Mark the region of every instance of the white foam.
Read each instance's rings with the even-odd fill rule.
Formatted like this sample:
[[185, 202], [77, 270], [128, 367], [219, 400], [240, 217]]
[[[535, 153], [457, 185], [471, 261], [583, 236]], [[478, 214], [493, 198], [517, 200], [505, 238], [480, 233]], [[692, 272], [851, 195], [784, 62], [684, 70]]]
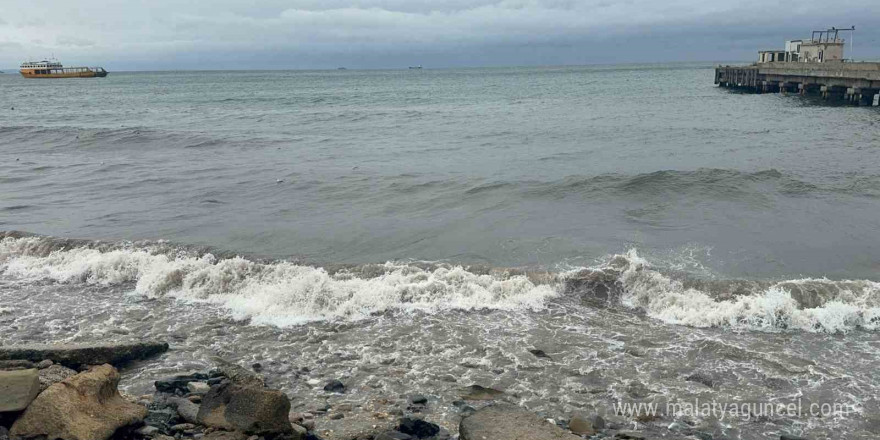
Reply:
[[[825, 279], [813, 279], [793, 280], [775, 284], [762, 291], [728, 300], [715, 300], [708, 293], [692, 288], [687, 288], [679, 281], [672, 279], [651, 267], [650, 263], [638, 256], [636, 251], [632, 250], [622, 257], [628, 262], [618, 277], [624, 289], [620, 300], [625, 306], [644, 309], [650, 317], [669, 323], [700, 327], [713, 327], [724, 326], [763, 330], [787, 328], [796, 328], [808, 331], [847, 332], [859, 328], [870, 330], [880, 330], [880, 283], [865, 280], [836, 282]], [[802, 308], [791, 293], [791, 286], [814, 284], [833, 285], [837, 290], [835, 298], [813, 308]]]
[[204, 301], [225, 307], [238, 319], [250, 318], [253, 324], [293, 325], [316, 320], [337, 319], [356, 320], [387, 311], [422, 311], [430, 313], [447, 310], [499, 309], [506, 310], [541, 309], [548, 299], [557, 296], [557, 289], [548, 285], [536, 285], [524, 276], [500, 277], [474, 274], [461, 267], [444, 267], [428, 270], [401, 263], [385, 263], [383, 274], [368, 279], [345, 273], [330, 274], [323, 269], [286, 262], [258, 263], [242, 258], [217, 259], [213, 256], [168, 255], [137, 247], [104, 251], [85, 247], [57, 250], [47, 255], [29, 252], [41, 238], [5, 238], [0, 243], [0, 274], [23, 282], [50, 281], [65, 283], [109, 286], [133, 283], [135, 292], [150, 297], [167, 295], [190, 301]]

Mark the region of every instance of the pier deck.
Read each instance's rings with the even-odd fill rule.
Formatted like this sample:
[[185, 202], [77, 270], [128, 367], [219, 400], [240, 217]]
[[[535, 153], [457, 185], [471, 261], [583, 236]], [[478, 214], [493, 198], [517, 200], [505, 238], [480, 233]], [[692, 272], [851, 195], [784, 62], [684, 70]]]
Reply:
[[757, 92], [794, 92], [802, 94], [817, 93], [826, 99], [842, 99], [857, 105], [874, 105], [875, 97], [880, 91], [880, 63], [852, 63], [836, 62], [814, 63], [784, 62], [756, 63], [749, 66], [718, 66], [715, 71], [715, 84], [725, 87], [737, 88]]

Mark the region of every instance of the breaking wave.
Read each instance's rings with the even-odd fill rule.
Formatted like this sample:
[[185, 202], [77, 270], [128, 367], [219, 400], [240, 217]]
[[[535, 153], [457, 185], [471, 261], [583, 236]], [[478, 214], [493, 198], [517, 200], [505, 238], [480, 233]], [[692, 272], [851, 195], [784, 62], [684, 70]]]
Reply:
[[811, 278], [773, 282], [753, 280], [707, 280], [656, 267], [633, 251], [612, 257], [598, 266], [557, 273], [531, 272], [509, 269], [489, 269], [451, 265], [390, 262], [362, 266], [318, 267], [287, 261], [263, 261], [160, 242], [109, 242], [63, 239], [4, 232], [0, 241], [0, 276], [18, 283], [50, 282], [75, 285], [122, 286], [146, 297], [171, 297], [183, 300], [216, 304], [229, 310], [233, 317], [259, 324], [286, 326], [321, 320], [359, 320], [389, 312], [427, 312], [487, 310], [536, 311], [544, 309], [549, 302], [562, 297], [580, 299], [585, 306], [616, 307], [636, 311], [669, 324], [765, 331], [800, 330], [813, 332], [844, 333], [856, 330], [880, 330], [880, 283], [867, 280], [837, 281]]
[[182, 250], [169, 252], [168, 245], [90, 245], [69, 247], [67, 241], [54, 242], [49, 238], [31, 236], [27, 237], [7, 237], [0, 241], [0, 272], [6, 277], [25, 282], [50, 281], [60, 283], [108, 286], [132, 284], [135, 292], [148, 297], [170, 296], [178, 299], [208, 302], [226, 307], [236, 319], [250, 319], [251, 323], [284, 326], [319, 320], [336, 319], [357, 320], [388, 311], [424, 311], [498, 309], [502, 310], [541, 309], [547, 299], [557, 296], [557, 290], [548, 285], [537, 285], [523, 275], [503, 276], [473, 273], [460, 266], [439, 266], [431, 268], [392, 262], [370, 267], [370, 276], [363, 276], [363, 271], [342, 269], [331, 272], [326, 269], [282, 261], [261, 263], [240, 257], [219, 258], [210, 253], [199, 254]]
[[606, 301], [631, 309], [641, 310], [649, 317], [668, 323], [698, 327], [724, 327], [760, 330], [797, 329], [814, 332], [844, 333], [855, 330], [880, 330], [880, 283], [866, 280], [835, 281], [826, 279], [801, 279], [776, 282], [735, 280], [717, 281], [705, 281], [673, 276], [655, 268], [632, 249], [624, 255], [617, 255], [601, 266], [567, 273], [567, 287], [569, 294], [580, 294], [587, 301]]

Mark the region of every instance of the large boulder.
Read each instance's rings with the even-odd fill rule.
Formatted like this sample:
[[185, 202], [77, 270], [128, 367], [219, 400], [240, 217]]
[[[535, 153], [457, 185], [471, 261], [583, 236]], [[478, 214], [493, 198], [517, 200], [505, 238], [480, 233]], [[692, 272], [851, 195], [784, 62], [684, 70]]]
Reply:
[[167, 351], [169, 347], [167, 343], [155, 342], [141, 342], [137, 343], [102, 344], [98, 345], [25, 345], [0, 347], [0, 360], [24, 359], [34, 362], [39, 362], [47, 359], [72, 368], [77, 368], [82, 365], [100, 365], [104, 364], [121, 365], [134, 360], [144, 359]]
[[249, 434], [266, 435], [294, 432], [288, 417], [290, 410], [290, 402], [287, 396], [280, 391], [254, 387], [243, 386], [231, 383], [224, 383], [214, 386], [203, 398], [197, 417], [199, 423], [205, 425], [223, 429], [241, 431]]
[[18, 411], [24, 410], [37, 396], [40, 391], [40, 386], [38, 370], [34, 369], [29, 369], [25, 370], [0, 371], [0, 413]]
[[11, 436], [29, 438], [44, 436], [50, 439], [75, 440], [106, 440], [119, 428], [141, 422], [148, 412], [145, 407], [126, 401], [118, 392], [117, 387], [120, 377], [118, 371], [110, 365], [105, 364], [91, 368], [87, 371], [54, 384], [41, 393], [28, 407], [13, 425], [10, 432]]
[[462, 419], [459, 429], [461, 440], [582, 440], [579, 436], [574, 435], [532, 413], [515, 406], [514, 405], [492, 405], [477, 411], [473, 414]]

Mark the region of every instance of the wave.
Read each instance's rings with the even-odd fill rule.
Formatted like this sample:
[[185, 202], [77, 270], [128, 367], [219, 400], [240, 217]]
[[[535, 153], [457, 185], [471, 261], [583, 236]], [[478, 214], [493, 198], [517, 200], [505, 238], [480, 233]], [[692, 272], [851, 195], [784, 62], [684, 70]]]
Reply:
[[12, 144], [27, 145], [40, 149], [48, 149], [61, 147], [91, 149], [95, 150], [108, 149], [142, 148], [145, 144], [155, 148], [178, 149], [211, 149], [231, 145], [246, 145], [250, 147], [262, 145], [276, 145], [277, 141], [248, 137], [237, 137], [202, 131], [170, 131], [136, 126], [115, 128], [86, 128], [66, 126], [49, 127], [37, 126], [9, 126], [0, 129], [0, 139]]
[[880, 283], [867, 280], [849, 280], [839, 281], [809, 278], [776, 282], [740, 280], [708, 281], [683, 277], [677, 278], [654, 267], [633, 249], [623, 255], [616, 255], [598, 267], [575, 270], [566, 275], [566, 293], [579, 295], [587, 302], [606, 302], [641, 311], [650, 317], [667, 323], [697, 327], [722, 327], [751, 330], [773, 330], [796, 329], [814, 332], [843, 333], [855, 330], [880, 330]]
[[779, 281], [749, 280], [709, 280], [653, 265], [634, 250], [614, 256], [595, 266], [555, 272], [432, 263], [390, 262], [382, 264], [313, 266], [291, 261], [261, 260], [226, 254], [205, 248], [177, 246], [167, 242], [110, 242], [44, 237], [15, 232], [0, 233], [0, 276], [22, 284], [48, 282], [76, 285], [122, 286], [148, 298], [169, 297], [189, 301], [214, 303], [229, 310], [233, 317], [259, 324], [286, 326], [321, 320], [359, 320], [389, 312], [427, 312], [491, 310], [540, 311], [552, 301], [580, 300], [582, 307], [613, 307], [634, 311], [668, 324], [764, 331], [802, 330], [812, 332], [843, 333], [857, 330], [880, 331], [880, 283], [867, 280], [835, 280], [809, 278]]
[[35, 236], [8, 236], [0, 241], [0, 274], [22, 282], [50, 281], [59, 283], [108, 286], [132, 284], [135, 292], [148, 297], [169, 296], [185, 300], [210, 302], [227, 308], [236, 319], [249, 319], [251, 323], [287, 326], [311, 321], [337, 319], [358, 320], [389, 311], [498, 310], [536, 310], [544, 307], [545, 301], [556, 296], [558, 290], [549, 285], [537, 285], [523, 275], [501, 276], [471, 272], [460, 266], [420, 267], [416, 265], [390, 262], [354, 270], [339, 268], [332, 270], [283, 261], [259, 262], [240, 257], [220, 258], [210, 253], [198, 254], [184, 250], [174, 251], [165, 244], [111, 244], [78, 246], [74, 243]]

